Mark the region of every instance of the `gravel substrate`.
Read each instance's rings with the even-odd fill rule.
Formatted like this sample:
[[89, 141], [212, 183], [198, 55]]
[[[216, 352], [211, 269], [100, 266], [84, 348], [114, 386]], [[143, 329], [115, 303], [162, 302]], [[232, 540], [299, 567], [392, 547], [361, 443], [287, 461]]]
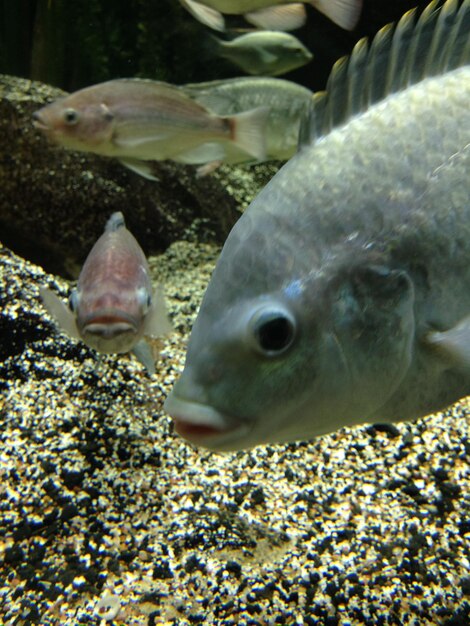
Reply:
[[186, 337], [218, 252], [214, 247], [179, 243], [151, 263], [156, 277], [164, 283], [176, 332], [164, 342], [155, 377], [150, 380], [139, 363], [128, 357], [100, 357], [59, 332], [38, 301], [38, 285], [46, 283], [66, 294], [67, 285], [4, 250], [0, 251], [0, 623], [6, 625], [184, 625], [191, 624], [264, 626], [272, 624], [464, 626], [470, 624], [470, 435], [467, 400], [443, 413], [408, 425], [346, 429], [309, 443], [258, 447], [252, 451], [219, 455], [194, 448], [173, 434], [171, 420], [162, 413], [162, 403], [183, 365]]

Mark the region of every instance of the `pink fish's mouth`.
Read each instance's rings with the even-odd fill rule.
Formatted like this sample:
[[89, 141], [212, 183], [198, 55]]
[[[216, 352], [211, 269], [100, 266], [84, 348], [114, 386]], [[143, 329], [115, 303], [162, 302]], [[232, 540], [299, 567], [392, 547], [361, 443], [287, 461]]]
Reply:
[[109, 332], [113, 334], [117, 334], [125, 332], [132, 332], [136, 333], [138, 329], [138, 323], [134, 316], [116, 308], [104, 308], [93, 311], [87, 315], [78, 320], [78, 326], [84, 332], [95, 333], [99, 334]]

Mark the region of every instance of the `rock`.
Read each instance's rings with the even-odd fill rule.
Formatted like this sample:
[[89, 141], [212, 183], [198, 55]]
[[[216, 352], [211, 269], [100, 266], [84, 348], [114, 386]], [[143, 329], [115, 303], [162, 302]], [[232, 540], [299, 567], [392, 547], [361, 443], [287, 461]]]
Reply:
[[250, 170], [227, 168], [216, 174], [197, 179], [195, 168], [170, 162], [156, 162], [154, 167], [159, 182], [149, 181], [128, 170], [115, 160], [95, 155], [68, 151], [52, 145], [32, 125], [32, 113], [47, 103], [63, 95], [62, 91], [41, 83], [0, 74], [0, 135], [2, 139], [2, 153], [0, 157], [0, 229], [3, 243], [22, 256], [30, 259], [54, 273], [75, 278], [85, 257], [103, 229], [112, 211], [123, 211], [127, 224], [147, 254], [162, 253], [174, 240], [186, 239], [222, 243], [240, 214], [240, 207], [248, 202], [274, 171], [272, 167]]

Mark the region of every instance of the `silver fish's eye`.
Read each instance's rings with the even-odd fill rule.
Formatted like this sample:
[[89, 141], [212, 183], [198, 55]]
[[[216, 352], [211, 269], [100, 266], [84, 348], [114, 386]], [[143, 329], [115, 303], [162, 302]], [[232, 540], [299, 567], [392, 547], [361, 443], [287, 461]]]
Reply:
[[295, 320], [291, 314], [281, 308], [263, 308], [254, 315], [251, 320], [252, 340], [257, 351], [266, 356], [275, 357], [285, 352], [293, 343], [296, 333], [296, 324]]
[[78, 121], [78, 114], [76, 110], [71, 108], [69, 108], [64, 111], [64, 121], [69, 125], [73, 125], [77, 123]]

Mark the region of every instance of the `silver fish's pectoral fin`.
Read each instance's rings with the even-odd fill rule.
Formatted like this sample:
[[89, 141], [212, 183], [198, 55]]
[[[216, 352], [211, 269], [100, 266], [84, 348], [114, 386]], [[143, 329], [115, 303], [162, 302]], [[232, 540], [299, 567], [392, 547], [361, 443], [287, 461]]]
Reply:
[[136, 357], [144, 366], [150, 376], [154, 375], [156, 371], [154, 359], [151, 348], [145, 340], [141, 340], [133, 347], [132, 352]]
[[128, 159], [119, 159], [120, 163], [127, 168], [138, 174], [146, 179], [158, 182], [160, 179], [153, 174], [153, 162], [151, 161], [127, 158]]
[[157, 286], [154, 291], [152, 302], [151, 306], [145, 320], [144, 334], [154, 338], [169, 334], [174, 330], [172, 325], [168, 317], [163, 290], [160, 286]]
[[45, 307], [51, 316], [55, 318], [61, 329], [65, 331], [72, 338], [80, 340], [81, 339], [77, 329], [75, 317], [68, 307], [64, 303], [60, 298], [46, 287], [40, 286], [40, 292], [41, 298]]
[[268, 65], [276, 63], [278, 59], [278, 56], [270, 51], [266, 49], [260, 48], [259, 53], [260, 57], [265, 65]]
[[428, 345], [434, 348], [445, 358], [452, 364], [458, 366], [470, 369], [470, 315], [469, 315], [452, 328], [446, 331], [432, 331], [426, 336], [425, 340]]

